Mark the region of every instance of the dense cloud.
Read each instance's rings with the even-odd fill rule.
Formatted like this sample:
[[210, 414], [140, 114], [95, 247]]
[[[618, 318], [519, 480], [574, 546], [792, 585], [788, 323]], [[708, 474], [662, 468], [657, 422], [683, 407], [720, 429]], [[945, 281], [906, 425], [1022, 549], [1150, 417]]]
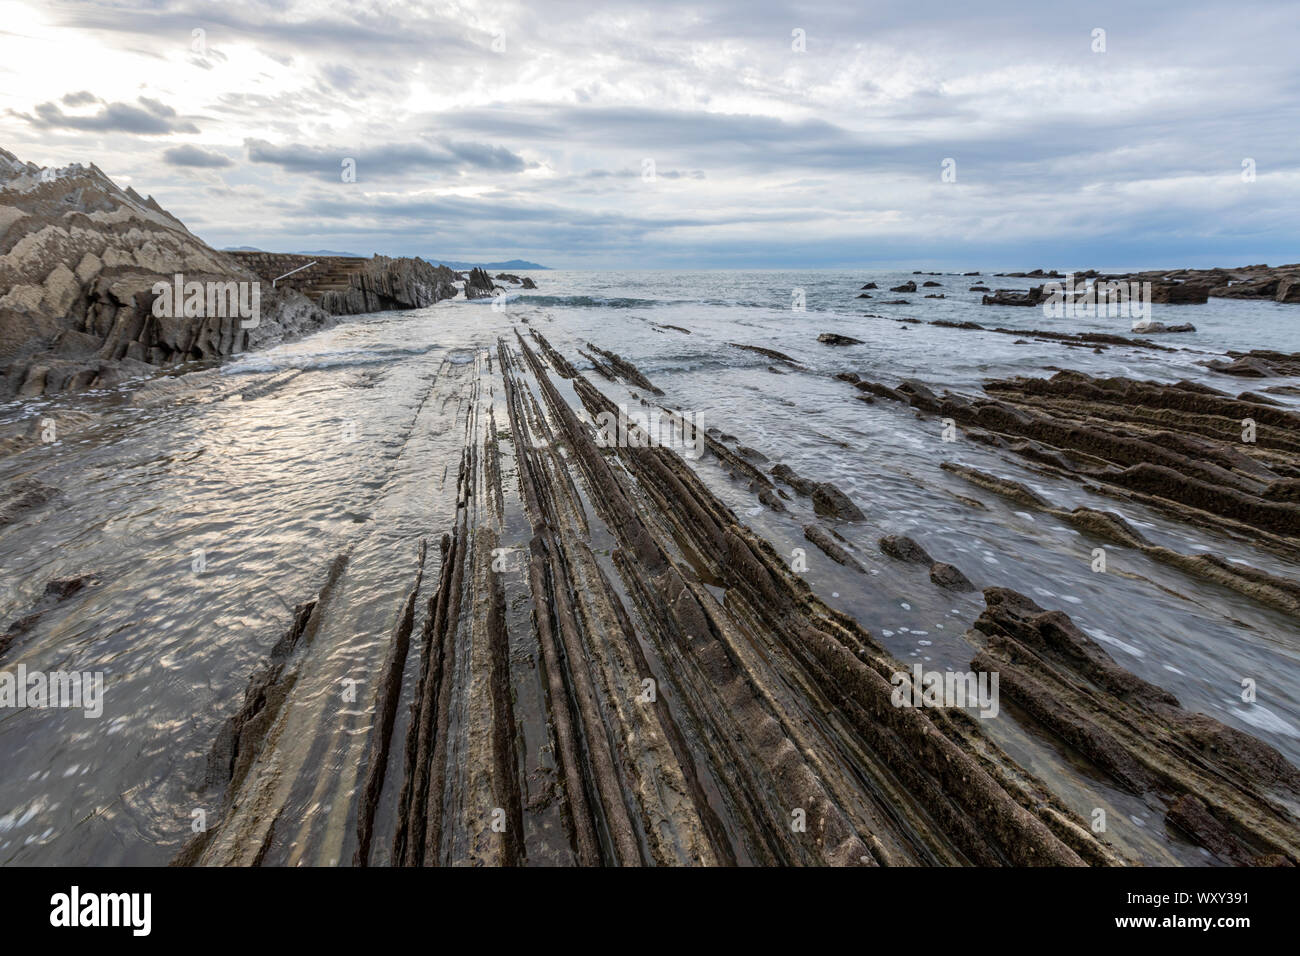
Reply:
[[89, 161], [147, 191], [214, 244], [528, 258], [559, 266], [832, 266], [902, 261], [963, 268], [1172, 266], [1295, 259], [1294, 227], [1300, 207], [1300, 144], [1293, 135], [1300, 75], [1291, 41], [1293, 10], [1287, 3], [1096, 3], [1082, 14], [1027, 1], [961, 6], [919, 0], [882, 7], [826, 2], [511, 3], [422, 4], [290, 0], [280, 3], [120, 0], [59, 5], [21, 0], [32, 21], [22, 37], [0, 33], [0, 144], [43, 166]]
[[210, 169], [230, 167], [235, 164], [229, 158], [218, 153], [211, 152], [192, 145], [185, 145], [170, 148], [164, 151], [163, 157], [166, 162], [174, 166]]
[[[175, 110], [156, 100], [140, 96], [138, 106], [121, 102], [103, 103], [99, 109], [89, 114], [67, 114], [54, 102], [44, 102], [35, 106], [35, 116], [23, 115], [23, 119], [38, 127], [101, 132], [121, 132], [145, 135], [163, 135], [173, 133], [197, 133], [198, 129], [193, 123], [178, 118]], [[67, 105], [81, 105], [87, 102], [87, 92], [67, 94], [62, 99]], [[89, 102], [96, 102], [91, 95]]]

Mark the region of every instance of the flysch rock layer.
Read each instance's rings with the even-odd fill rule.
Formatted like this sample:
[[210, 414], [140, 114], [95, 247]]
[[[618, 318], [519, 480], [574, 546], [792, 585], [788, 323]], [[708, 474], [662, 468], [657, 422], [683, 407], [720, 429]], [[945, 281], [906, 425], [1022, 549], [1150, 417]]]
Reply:
[[[286, 862], [322, 841], [360, 865], [516, 865], [538, 862], [627, 865], [891, 865], [904, 864], [1123, 865], [1129, 861], [996, 743], [966, 710], [896, 707], [893, 678], [908, 671], [853, 619], [825, 605], [767, 542], [742, 524], [675, 451], [648, 442], [603, 448], [592, 423], [618, 406], [537, 331], [501, 340], [435, 383], [429, 414], [451, 414], [463, 440], [452, 524], [428, 530], [437, 549], [420, 547], [375, 687], [361, 792], [309, 832], [275, 826], [317, 782], [300, 735], [320, 733], [315, 695], [297, 684], [325, 649], [314, 636], [338, 616], [339, 559], [252, 684], [245, 705], [214, 747], [212, 786], [225, 792], [222, 818], [177, 859], [182, 863]], [[1174, 697], [1119, 668], [1060, 612], [1045, 610], [1015, 592], [990, 589], [987, 610], [969, 634], [978, 666], [1004, 673], [1005, 693], [1063, 749], [1094, 762], [1121, 787], [1165, 805], [1168, 821], [1227, 862], [1285, 864], [1296, 859], [1295, 769], [1260, 741], [1181, 709]], [[735, 437], [719, 433], [703, 443], [724, 467], [760, 489], [812, 495], [818, 487], [784, 466], [761, 470]], [[833, 529], [846, 516], [828, 514], [804, 532], [849, 568], [862, 567]], [[504, 574], [494, 563], [510, 527], [527, 542]], [[933, 558], [913, 542], [894, 537], [884, 552], [923, 565]], [[629, 361], [606, 359], [607, 373], [644, 390], [647, 380]], [[934, 587], [952, 587], [956, 576], [934, 561]], [[398, 734], [393, 715], [410, 714]], [[920, 394], [917, 382], [894, 393]]]
[[[347, 277], [348, 287], [325, 293], [314, 303], [293, 282], [272, 287], [273, 275], [260, 275], [247, 257], [220, 252], [206, 245], [153, 199], [119, 187], [94, 165], [45, 170], [0, 148], [0, 397], [37, 395], [108, 387], [184, 363], [213, 362], [325, 328], [338, 316], [398, 308], [419, 308], [457, 294], [452, 271], [418, 260], [376, 256]], [[154, 283], [172, 282], [178, 273], [188, 282], [257, 282], [261, 306], [255, 323], [240, 315], [154, 316]]]

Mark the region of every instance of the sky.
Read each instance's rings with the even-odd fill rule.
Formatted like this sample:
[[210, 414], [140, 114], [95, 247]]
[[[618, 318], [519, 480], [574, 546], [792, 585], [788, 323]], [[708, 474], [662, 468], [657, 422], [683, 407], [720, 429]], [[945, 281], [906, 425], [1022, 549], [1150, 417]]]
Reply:
[[1300, 261], [1300, 15], [1295, 2], [954, 3], [776, 2], [397, 2], [0, 0], [0, 146], [42, 167], [94, 162], [119, 184], [151, 195], [209, 244], [286, 251], [320, 249], [486, 261], [517, 258], [573, 269], [852, 268], [866, 266], [964, 270], [1164, 268]]

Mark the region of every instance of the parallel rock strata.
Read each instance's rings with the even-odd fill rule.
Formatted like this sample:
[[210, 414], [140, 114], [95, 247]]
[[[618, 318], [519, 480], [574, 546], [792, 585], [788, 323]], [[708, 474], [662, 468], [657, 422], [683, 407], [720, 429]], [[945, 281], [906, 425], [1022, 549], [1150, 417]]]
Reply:
[[1139, 795], [1154, 794], [1174, 807], [1168, 818], [1194, 840], [1233, 862], [1293, 865], [1300, 857], [1300, 822], [1286, 806], [1300, 798], [1300, 774], [1274, 748], [1204, 715], [1186, 711], [1173, 696], [1122, 669], [1062, 612], [1044, 610], [1022, 594], [999, 587], [985, 590], [987, 606], [970, 633], [981, 648], [971, 667], [999, 672], [1001, 691], [1034, 719], [1105, 771], [1121, 788]]
[[988, 397], [972, 399], [949, 393], [940, 398], [920, 382], [907, 381], [895, 389], [878, 383], [858, 382], [855, 388], [904, 402], [924, 411], [955, 420], [975, 440], [1003, 447], [1044, 467], [1075, 477], [1118, 496], [1144, 502], [1201, 525], [1248, 536], [1283, 553], [1294, 553], [1300, 531], [1300, 414], [1288, 409], [1186, 382], [1170, 385], [1119, 378], [1099, 379], [1077, 372], [1058, 372], [1049, 379], [1019, 378], [985, 383]]
[[158, 317], [152, 314], [153, 285], [182, 273], [186, 282], [254, 282], [258, 277], [229, 256], [207, 246], [153, 200], [117, 186], [95, 166], [44, 171], [0, 149], [0, 395], [19, 394], [26, 396], [112, 386], [128, 378], [152, 374], [156, 367], [194, 361], [213, 361], [324, 327], [332, 319], [295, 291], [262, 289], [259, 320], [254, 325], [231, 315]]

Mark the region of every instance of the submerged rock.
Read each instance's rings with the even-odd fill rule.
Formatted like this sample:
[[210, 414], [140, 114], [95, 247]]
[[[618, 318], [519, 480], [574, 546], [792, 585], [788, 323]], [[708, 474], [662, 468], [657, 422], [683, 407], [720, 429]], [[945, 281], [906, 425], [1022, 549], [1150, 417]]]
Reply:
[[929, 573], [931, 581], [937, 585], [946, 589], [959, 592], [967, 592], [975, 590], [974, 586], [964, 574], [957, 568], [950, 564], [942, 562], [936, 562], [931, 565]]
[[843, 346], [859, 344], [863, 344], [862, 341], [851, 337], [833, 333], [823, 333], [818, 336], [818, 341], [824, 344], [836, 346]]
[[1193, 324], [1187, 323], [1170, 325], [1157, 321], [1148, 320], [1134, 325], [1131, 331], [1141, 334], [1174, 333], [1195, 332], [1196, 328]]
[[816, 513], [835, 517], [849, 521], [861, 521], [866, 519], [865, 515], [843, 492], [830, 482], [816, 483], [811, 495]]
[[884, 553], [899, 560], [911, 563], [926, 564], [933, 564], [934, 560], [923, 547], [910, 537], [902, 535], [886, 535], [879, 539], [879, 546]]

